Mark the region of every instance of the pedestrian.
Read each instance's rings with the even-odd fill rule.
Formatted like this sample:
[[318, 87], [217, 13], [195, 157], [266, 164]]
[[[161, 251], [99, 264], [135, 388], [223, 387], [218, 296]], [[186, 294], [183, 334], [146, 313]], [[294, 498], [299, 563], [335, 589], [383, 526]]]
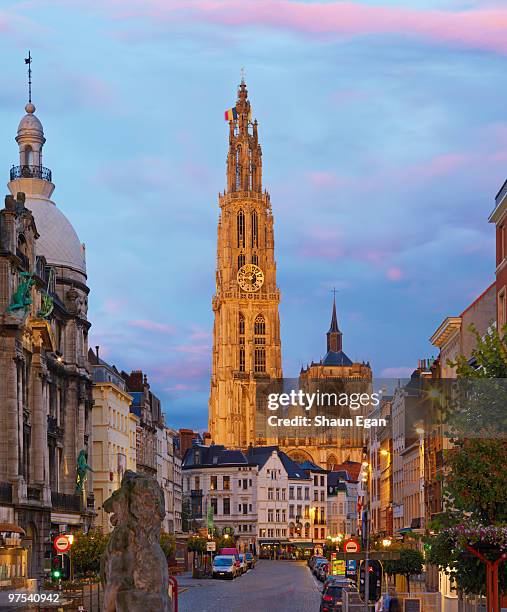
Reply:
[[390, 601], [394, 595], [396, 590], [392, 587], [388, 587], [388, 591], [383, 597], [382, 602], [382, 606], [381, 608], [382, 612], [389, 612], [389, 605]]
[[395, 592], [393, 592], [393, 594], [390, 599], [389, 604], [388, 612], [401, 612], [401, 604], [399, 598], [397, 597]]

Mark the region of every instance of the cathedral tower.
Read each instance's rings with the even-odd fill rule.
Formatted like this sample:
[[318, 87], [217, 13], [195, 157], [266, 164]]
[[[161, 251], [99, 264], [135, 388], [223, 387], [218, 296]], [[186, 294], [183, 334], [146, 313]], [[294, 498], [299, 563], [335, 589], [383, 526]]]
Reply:
[[215, 317], [214, 322], [211, 388], [209, 404], [209, 426], [213, 441], [231, 447], [244, 447], [255, 443], [255, 422], [256, 386], [259, 381], [265, 382], [282, 377], [280, 330], [278, 307], [280, 296], [276, 283], [273, 219], [269, 194], [262, 190], [262, 154], [259, 142], [257, 121], [251, 121], [251, 108], [246, 85], [243, 79], [238, 89], [238, 97], [235, 107], [229, 111], [229, 149], [227, 159], [227, 190], [219, 196], [220, 216], [218, 224], [216, 291], [212, 304]]

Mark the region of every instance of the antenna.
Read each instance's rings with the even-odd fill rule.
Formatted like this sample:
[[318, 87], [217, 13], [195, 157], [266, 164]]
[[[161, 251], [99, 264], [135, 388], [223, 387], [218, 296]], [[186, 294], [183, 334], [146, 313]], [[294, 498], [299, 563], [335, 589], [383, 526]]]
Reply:
[[33, 102], [32, 101], [31, 96], [31, 83], [32, 85], [31, 78], [32, 73], [31, 69], [32, 57], [30, 52], [29, 50], [28, 56], [25, 60], [25, 64], [29, 65], [28, 66], [28, 85], [29, 99], [29, 103]]

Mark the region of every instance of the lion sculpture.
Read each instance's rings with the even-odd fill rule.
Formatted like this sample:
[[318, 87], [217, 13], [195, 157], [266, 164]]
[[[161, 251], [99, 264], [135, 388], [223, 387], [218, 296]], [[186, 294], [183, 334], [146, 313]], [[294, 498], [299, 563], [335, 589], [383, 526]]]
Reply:
[[166, 559], [159, 542], [161, 522], [165, 514], [164, 498], [163, 491], [154, 479], [128, 470], [122, 478], [121, 487], [104, 502], [103, 507], [106, 512], [111, 513], [111, 522], [114, 527], [101, 563], [101, 578], [105, 589], [103, 611], [108, 612], [169, 612], [173, 609], [168, 593], [168, 571]]

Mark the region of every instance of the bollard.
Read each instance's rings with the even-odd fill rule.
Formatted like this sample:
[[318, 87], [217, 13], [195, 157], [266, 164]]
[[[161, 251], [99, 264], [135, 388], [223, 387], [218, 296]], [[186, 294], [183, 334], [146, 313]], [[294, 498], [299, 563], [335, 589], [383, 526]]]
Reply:
[[171, 583], [172, 587], [173, 596], [174, 602], [174, 606], [173, 608], [174, 612], [178, 612], [178, 583], [177, 579], [173, 576], [169, 576], [169, 582]]

